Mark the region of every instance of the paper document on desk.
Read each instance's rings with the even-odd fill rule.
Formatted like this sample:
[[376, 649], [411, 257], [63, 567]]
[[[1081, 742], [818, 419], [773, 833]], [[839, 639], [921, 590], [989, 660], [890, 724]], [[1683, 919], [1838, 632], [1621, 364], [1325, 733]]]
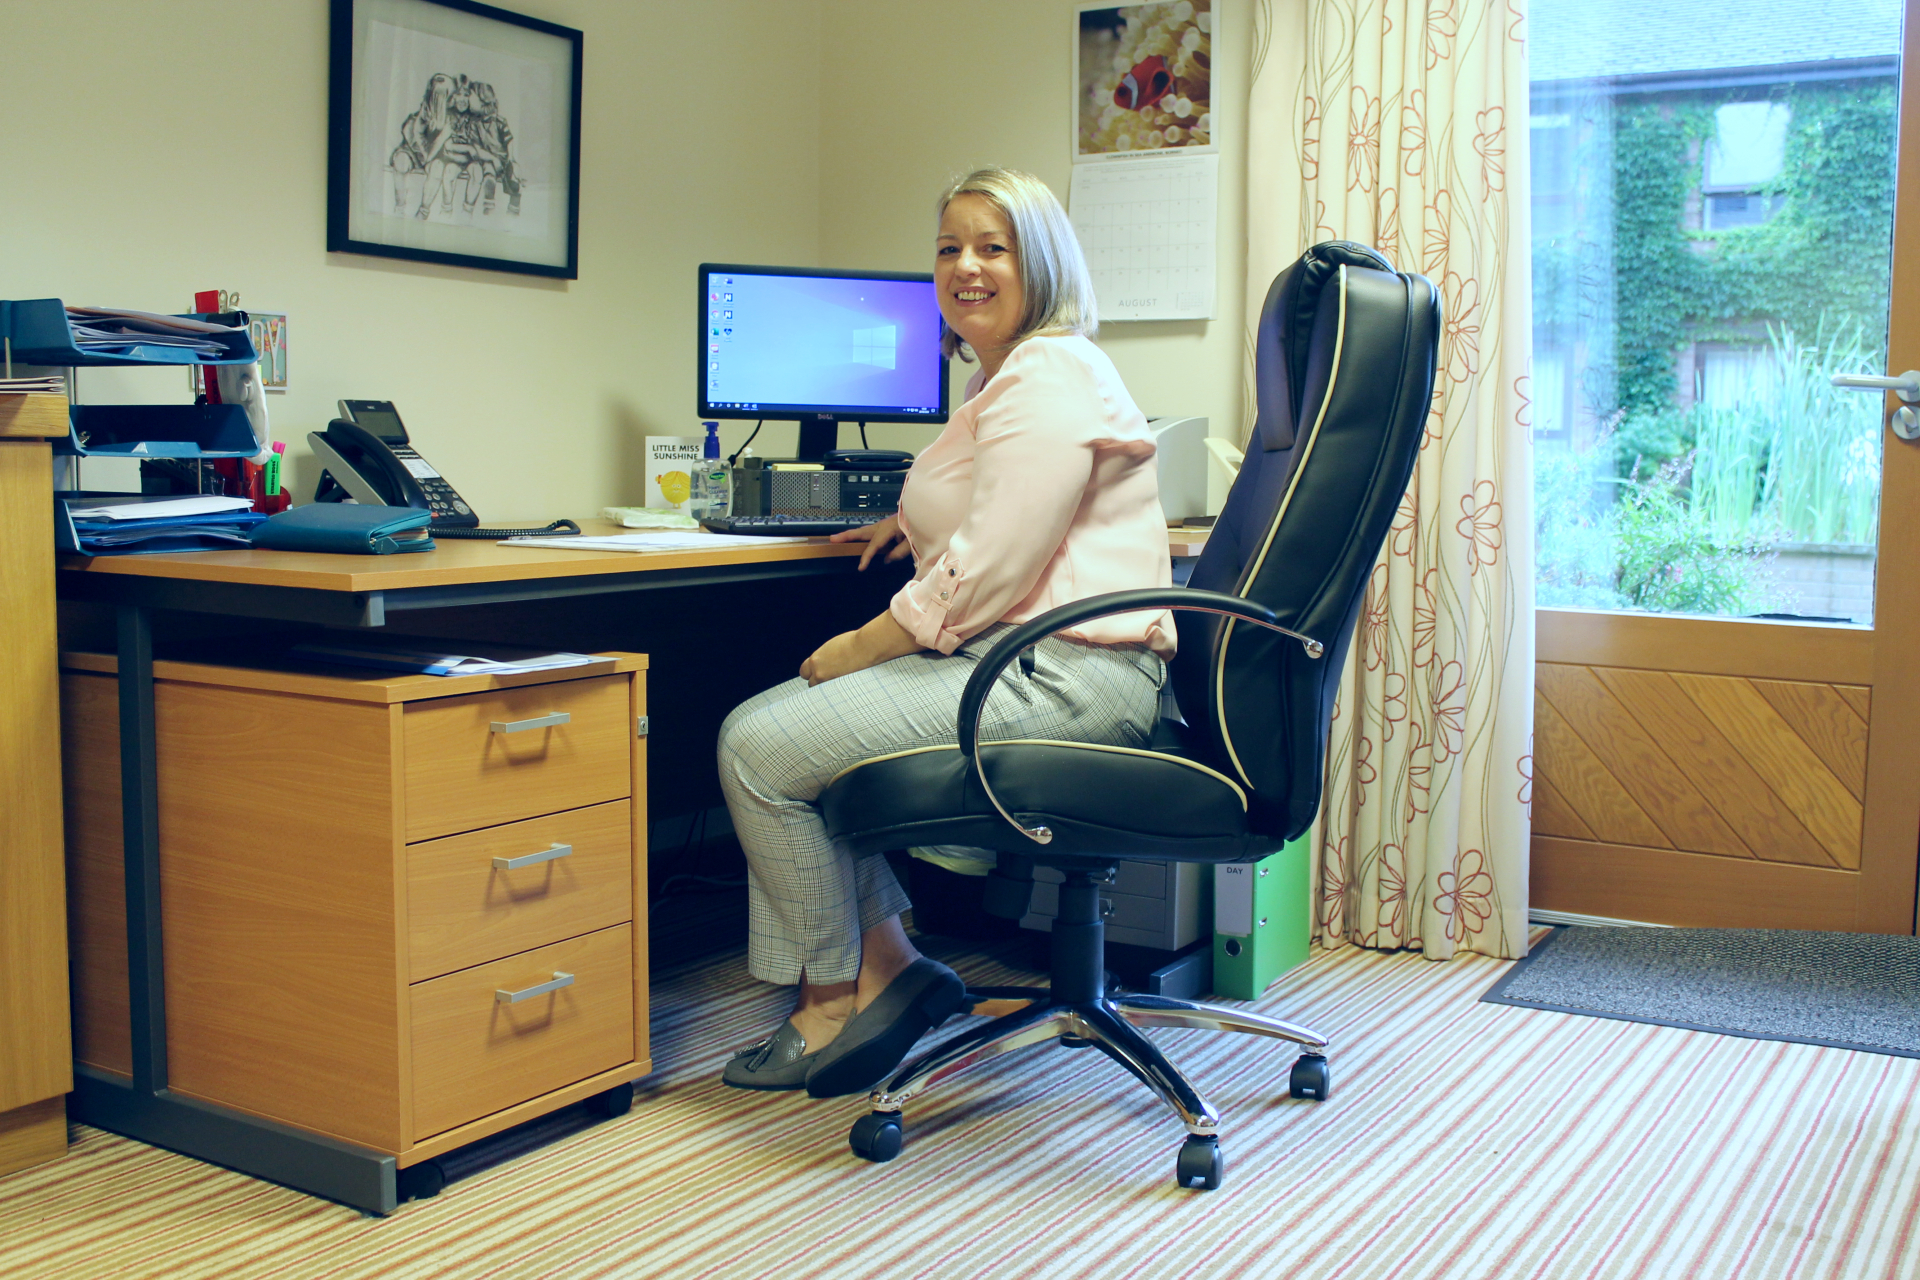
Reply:
[[67, 513], [77, 520], [149, 520], [245, 510], [252, 509], [251, 498], [216, 495], [191, 495], [181, 497], [126, 501], [89, 501], [82, 499], [68, 499]]
[[570, 550], [641, 552], [736, 549], [774, 544], [808, 542], [810, 538], [799, 536], [767, 536], [668, 531], [604, 536], [524, 537], [503, 540], [499, 545]]
[[[584, 665], [601, 660], [588, 655], [568, 652], [551, 652], [507, 646], [477, 645], [467, 641], [411, 641], [407, 643], [376, 644], [352, 639], [337, 641], [310, 641], [292, 647], [289, 654], [309, 660], [441, 676], [518, 674]], [[452, 652], [455, 645], [464, 652]]]

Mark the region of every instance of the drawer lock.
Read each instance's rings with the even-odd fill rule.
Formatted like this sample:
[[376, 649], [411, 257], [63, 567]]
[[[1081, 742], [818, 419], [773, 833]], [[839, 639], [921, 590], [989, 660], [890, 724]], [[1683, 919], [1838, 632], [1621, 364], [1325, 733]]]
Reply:
[[554, 971], [552, 980], [517, 991], [496, 989], [496, 1003], [512, 1004], [553, 992], [571, 985], [575, 982], [575, 975], [558, 971]]
[[512, 870], [569, 856], [574, 852], [572, 845], [555, 843], [547, 849], [515, 857], [493, 857], [492, 866], [499, 870]]
[[490, 733], [513, 733], [536, 729], [570, 724], [571, 714], [563, 711], [520, 721], [490, 721]]

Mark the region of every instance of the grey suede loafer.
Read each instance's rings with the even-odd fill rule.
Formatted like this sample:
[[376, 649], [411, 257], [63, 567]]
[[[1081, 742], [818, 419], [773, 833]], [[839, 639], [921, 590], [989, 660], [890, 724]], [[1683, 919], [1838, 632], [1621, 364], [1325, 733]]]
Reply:
[[723, 1070], [722, 1083], [736, 1088], [767, 1091], [782, 1090], [798, 1090], [805, 1087], [808, 1075], [820, 1055], [807, 1053], [805, 1040], [791, 1021], [786, 1021], [766, 1039], [736, 1054]]
[[865, 1093], [896, 1069], [921, 1035], [945, 1022], [964, 1003], [966, 987], [951, 969], [923, 956], [904, 969], [872, 1003], [849, 1019], [834, 1040], [816, 1054], [805, 1083], [810, 1096], [822, 1098]]

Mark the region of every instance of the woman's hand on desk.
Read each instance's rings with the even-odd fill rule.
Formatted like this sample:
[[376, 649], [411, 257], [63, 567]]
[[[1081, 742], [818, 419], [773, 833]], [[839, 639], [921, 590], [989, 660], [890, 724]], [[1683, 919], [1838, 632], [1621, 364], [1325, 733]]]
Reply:
[[922, 647], [890, 613], [883, 613], [859, 629], [837, 635], [818, 648], [802, 665], [799, 673], [811, 686], [874, 666], [891, 659], [920, 651]]
[[884, 552], [886, 562], [891, 563], [909, 557], [912, 552], [903, 532], [897, 515], [891, 515], [874, 524], [833, 534], [829, 540], [833, 542], [865, 542], [869, 544], [863, 552], [859, 566], [863, 572], [873, 560]]

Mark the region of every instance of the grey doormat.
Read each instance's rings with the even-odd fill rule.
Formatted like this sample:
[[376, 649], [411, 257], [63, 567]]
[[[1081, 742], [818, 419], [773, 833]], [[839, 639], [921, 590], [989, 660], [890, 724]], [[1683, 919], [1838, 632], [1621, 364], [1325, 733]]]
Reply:
[[1776, 930], [1599, 927], [1558, 927], [1482, 996], [1484, 1002], [1670, 1026], [1736, 1036], [1787, 1041], [1920, 1058], [1920, 937]]

